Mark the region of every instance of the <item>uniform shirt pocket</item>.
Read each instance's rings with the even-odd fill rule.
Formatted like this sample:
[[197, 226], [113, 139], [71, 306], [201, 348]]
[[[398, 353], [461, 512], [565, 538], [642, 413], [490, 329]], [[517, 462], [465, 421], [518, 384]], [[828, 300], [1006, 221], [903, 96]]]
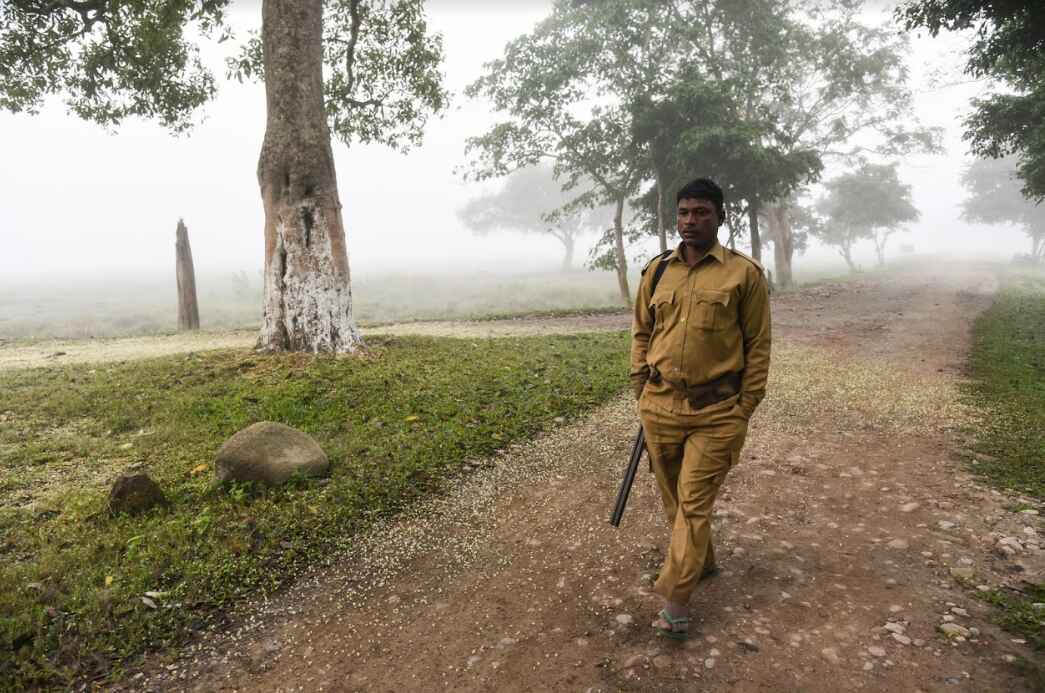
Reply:
[[693, 328], [708, 330], [720, 330], [728, 328], [734, 321], [730, 320], [730, 292], [705, 289], [694, 289], [692, 295], [692, 302], [690, 322]]
[[654, 312], [655, 320], [655, 333], [662, 331], [676, 322], [678, 318], [675, 294], [674, 290], [662, 290], [656, 292], [650, 301], [650, 309]]

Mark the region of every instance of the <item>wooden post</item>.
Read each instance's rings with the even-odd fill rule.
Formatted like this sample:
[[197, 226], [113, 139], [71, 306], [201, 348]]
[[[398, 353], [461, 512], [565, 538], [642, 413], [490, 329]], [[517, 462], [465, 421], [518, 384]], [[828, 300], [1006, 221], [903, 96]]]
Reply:
[[192, 256], [186, 227], [183, 220], [179, 219], [176, 234], [176, 271], [178, 298], [178, 331], [199, 330], [199, 314]]

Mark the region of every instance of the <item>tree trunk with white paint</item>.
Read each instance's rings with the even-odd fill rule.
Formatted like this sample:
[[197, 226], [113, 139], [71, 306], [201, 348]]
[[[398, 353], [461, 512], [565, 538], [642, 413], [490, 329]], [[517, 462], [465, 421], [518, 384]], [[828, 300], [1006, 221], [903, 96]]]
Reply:
[[178, 331], [198, 330], [200, 325], [197, 296], [195, 281], [193, 260], [186, 227], [183, 220], [179, 219], [176, 230], [176, 278], [178, 298]]
[[354, 352], [364, 345], [353, 317], [349, 266], [328, 125], [324, 105], [322, 73], [322, 0], [263, 0], [262, 42], [267, 104], [266, 132], [258, 166], [258, 176], [265, 212], [265, 254], [263, 323], [256, 346], [262, 351]]

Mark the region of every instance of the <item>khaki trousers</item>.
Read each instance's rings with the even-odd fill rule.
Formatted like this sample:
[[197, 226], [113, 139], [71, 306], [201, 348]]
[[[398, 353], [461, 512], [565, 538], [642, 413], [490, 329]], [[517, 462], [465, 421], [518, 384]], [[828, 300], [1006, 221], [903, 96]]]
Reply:
[[704, 569], [713, 567], [715, 561], [711, 533], [711, 515], [717, 494], [729, 471], [738, 460], [747, 433], [747, 421], [736, 407], [737, 396], [709, 406], [692, 415], [677, 414], [658, 404], [656, 398], [645, 395], [639, 399], [639, 411], [653, 470], [660, 490], [665, 514], [671, 530], [670, 546], [653, 591], [672, 602], [687, 603]]

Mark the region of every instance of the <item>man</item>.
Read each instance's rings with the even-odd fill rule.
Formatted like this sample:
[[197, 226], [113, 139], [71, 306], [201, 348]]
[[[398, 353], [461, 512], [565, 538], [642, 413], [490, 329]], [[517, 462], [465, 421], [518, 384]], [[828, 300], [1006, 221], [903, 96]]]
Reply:
[[715, 570], [710, 521], [715, 497], [729, 470], [737, 461], [746, 436], [748, 420], [764, 396], [770, 358], [770, 315], [767, 283], [762, 266], [747, 256], [719, 245], [717, 234], [724, 217], [722, 189], [710, 179], [694, 180], [679, 191], [677, 226], [682, 242], [676, 249], [651, 261], [644, 269], [635, 306], [632, 333], [631, 374], [651, 462], [671, 531], [670, 545], [654, 589], [666, 601], [653, 626], [659, 634], [682, 640], [688, 634], [688, 601], [699, 580]]

